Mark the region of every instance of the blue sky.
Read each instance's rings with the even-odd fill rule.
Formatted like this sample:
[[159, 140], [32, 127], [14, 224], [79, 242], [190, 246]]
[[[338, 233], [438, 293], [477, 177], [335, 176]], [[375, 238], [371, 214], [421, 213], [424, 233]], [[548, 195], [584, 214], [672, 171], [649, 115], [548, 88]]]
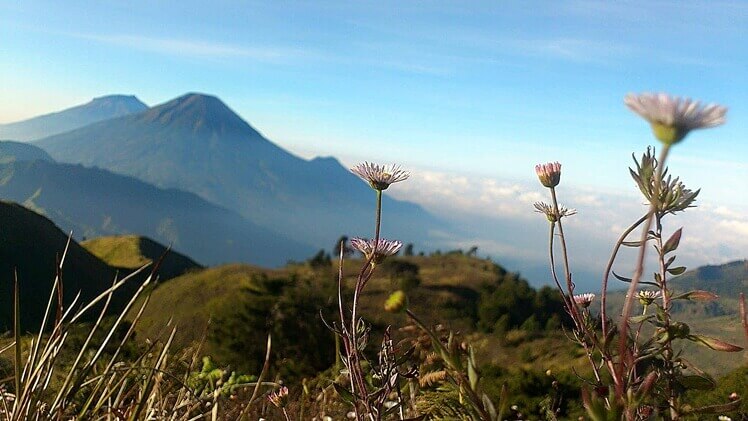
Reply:
[[[217, 95], [274, 142], [302, 156], [335, 155], [348, 164], [363, 159], [401, 163], [413, 170], [418, 189], [437, 192], [447, 175], [483, 185], [486, 180], [516, 186], [534, 182], [533, 165], [556, 159], [564, 164], [563, 183], [576, 191], [615, 195], [633, 189], [626, 170], [632, 152], [640, 152], [653, 141], [646, 124], [622, 105], [626, 92], [663, 91], [729, 106], [726, 126], [693, 133], [673, 151], [671, 169], [693, 187], [704, 187], [701, 199], [707, 208], [729, 210], [739, 233], [748, 233], [748, 220], [739, 216], [748, 210], [748, 141], [748, 1], [642, 1], [448, 2], [426, 1], [317, 2], [149, 1], [53, 2], [0, 0], [0, 124], [89, 101], [93, 97], [113, 93], [135, 94], [151, 106], [192, 90]], [[466, 199], [465, 210], [482, 211], [483, 202]], [[430, 182], [417, 173], [429, 174]]]

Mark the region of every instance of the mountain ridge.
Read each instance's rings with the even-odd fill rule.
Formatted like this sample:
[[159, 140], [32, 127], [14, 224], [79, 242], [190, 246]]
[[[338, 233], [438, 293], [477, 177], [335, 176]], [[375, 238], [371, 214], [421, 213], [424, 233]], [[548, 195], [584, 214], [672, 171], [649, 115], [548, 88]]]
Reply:
[[100, 121], [146, 110], [148, 106], [132, 95], [105, 95], [107, 96], [96, 97], [87, 103], [20, 121], [0, 125], [0, 139], [10, 139], [20, 141], [30, 141], [65, 132]]
[[80, 165], [38, 161], [21, 161], [0, 165], [0, 196], [20, 202], [53, 220], [66, 231], [72, 231], [78, 239], [109, 235], [134, 233], [151, 237], [162, 243], [173, 244], [177, 251], [186, 253], [202, 263], [215, 264], [240, 261], [271, 266], [283, 264], [290, 258], [305, 258], [313, 252], [312, 248], [259, 226], [233, 212], [205, 200], [192, 193], [171, 189], [162, 189], [132, 177], [120, 175], [96, 168], [87, 168]]
[[[97, 123], [65, 133], [45, 138], [34, 142], [58, 161], [101, 167], [114, 172], [135, 177], [163, 188], [176, 188], [194, 193], [207, 200], [238, 212], [255, 223], [310, 245], [327, 245], [342, 234], [365, 236], [372, 230], [374, 195], [369, 187], [333, 158], [305, 160], [290, 153], [267, 139], [216, 97], [191, 92], [145, 111]], [[396, 200], [385, 194], [383, 234], [407, 241], [425, 242], [435, 227], [443, 229], [445, 224], [414, 203]]]

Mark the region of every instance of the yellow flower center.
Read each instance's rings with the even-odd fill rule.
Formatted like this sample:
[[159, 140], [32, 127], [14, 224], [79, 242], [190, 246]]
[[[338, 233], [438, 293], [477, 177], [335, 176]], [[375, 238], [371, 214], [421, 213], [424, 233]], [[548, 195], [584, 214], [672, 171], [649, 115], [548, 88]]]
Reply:
[[687, 135], [688, 131], [676, 126], [666, 125], [661, 123], [655, 122], [651, 123], [652, 130], [656, 138], [662, 142], [667, 145], [671, 145], [679, 142]]

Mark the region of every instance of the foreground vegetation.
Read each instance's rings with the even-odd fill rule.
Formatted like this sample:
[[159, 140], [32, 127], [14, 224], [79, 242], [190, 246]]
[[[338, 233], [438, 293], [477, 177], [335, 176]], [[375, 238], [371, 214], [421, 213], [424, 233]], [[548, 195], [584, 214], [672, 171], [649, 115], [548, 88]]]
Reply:
[[[748, 340], [748, 321], [743, 294], [715, 308], [715, 292], [701, 289], [692, 276], [677, 280], [687, 269], [673, 265], [682, 231], [667, 234], [663, 220], [694, 205], [697, 194], [669, 176], [664, 165], [670, 148], [682, 140], [689, 131], [722, 123], [725, 109], [666, 97], [644, 95], [626, 99], [629, 106], [648, 120], [664, 147], [656, 160], [648, 149], [630, 171], [650, 206], [646, 214], [621, 235], [604, 275], [599, 310], [595, 310], [596, 294], [576, 292], [561, 221], [576, 214], [556, 201], [562, 166], [556, 162], [537, 166], [539, 181], [550, 191], [551, 203], [535, 204], [550, 225], [549, 250], [551, 273], [557, 287], [532, 288], [524, 278], [476, 255], [477, 249], [417, 256], [399, 241], [380, 238], [382, 192], [392, 184], [406, 180], [410, 174], [397, 168], [364, 163], [351, 170], [371, 185], [376, 197], [374, 238], [340, 239], [334, 260], [323, 251], [306, 261], [271, 270], [241, 264], [202, 268], [185, 256], [164, 257], [165, 248], [137, 237], [103, 238], [86, 242], [87, 251], [70, 241], [59, 257], [48, 298], [41, 303], [14, 280], [8, 302], [13, 311], [7, 322], [12, 333], [0, 350], [5, 381], [0, 392], [0, 419], [345, 419], [369, 420], [390, 419], [574, 419], [613, 420], [746, 418], [746, 367], [740, 357], [731, 360], [735, 368], [719, 381], [698, 366], [703, 354], [691, 353], [690, 344], [743, 356], [741, 347], [707, 330], [724, 330], [726, 320], [736, 321], [739, 307], [743, 331], [736, 325], [734, 342]], [[110, 287], [102, 284], [85, 296], [70, 296], [65, 268], [86, 261], [114, 280]], [[619, 247], [637, 247], [640, 259], [629, 278], [611, 271]], [[653, 245], [660, 268], [650, 279], [643, 272], [646, 250]], [[627, 294], [618, 297], [607, 292], [610, 275], [628, 284]], [[34, 334], [21, 335], [28, 330], [27, 314], [38, 326]], [[621, 317], [610, 317], [609, 305], [619, 303]], [[627, 238], [638, 226], [643, 230], [639, 242]], [[23, 310], [25, 301], [35, 302], [32, 311]], [[730, 275], [740, 269], [727, 265]], [[696, 273], [715, 278], [714, 272]]]

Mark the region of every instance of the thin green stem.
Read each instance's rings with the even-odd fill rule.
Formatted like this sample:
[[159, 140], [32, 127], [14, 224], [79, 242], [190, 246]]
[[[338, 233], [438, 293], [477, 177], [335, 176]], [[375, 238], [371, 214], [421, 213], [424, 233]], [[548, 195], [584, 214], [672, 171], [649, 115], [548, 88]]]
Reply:
[[621, 246], [630, 233], [640, 225], [648, 218], [649, 214], [645, 214], [623, 232], [616, 243], [607, 264], [603, 275], [601, 295], [601, 318], [603, 335], [607, 335], [607, 317], [606, 310], [607, 288], [609, 277], [614, 263]]
[[[623, 379], [623, 371], [626, 360], [628, 333], [628, 322], [631, 315], [631, 310], [636, 289], [643, 273], [647, 239], [655, 214], [659, 200], [663, 169], [669, 152], [669, 145], [664, 145], [661, 151], [656, 170], [653, 193], [647, 217], [643, 227], [639, 245], [639, 251], [634, 272], [623, 307], [620, 325], [619, 352], [620, 363], [617, 375], [619, 379]], [[623, 382], [616, 382], [616, 394], [619, 399], [624, 399]]]
[[[558, 219], [556, 223], [558, 226], [559, 237], [561, 241], [562, 256], [563, 258], [565, 280], [569, 299], [571, 314], [573, 318], [581, 323], [581, 319], [579, 319], [579, 309], [573, 297], [574, 293], [574, 285], [572, 281], [572, 277], [568, 260], [568, 251], [562, 224], [561, 220], [561, 216], [557, 199], [555, 187], [550, 188], [554, 212]], [[553, 249], [551, 244], [551, 254]]]
[[380, 236], [381, 221], [382, 203], [382, 190], [376, 190], [377, 198], [376, 209], [375, 232], [374, 241], [375, 239], [374, 245], [375, 243], [374, 250], [374, 254], [376, 254]]

